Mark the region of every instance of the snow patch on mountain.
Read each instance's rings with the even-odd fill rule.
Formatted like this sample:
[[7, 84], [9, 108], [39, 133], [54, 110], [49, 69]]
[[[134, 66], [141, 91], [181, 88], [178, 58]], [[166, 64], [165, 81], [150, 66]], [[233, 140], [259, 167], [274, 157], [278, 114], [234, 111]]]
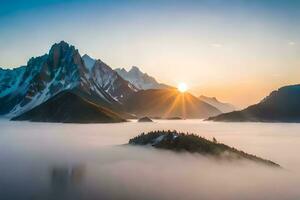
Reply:
[[16, 77], [13, 70], [0, 70], [0, 78], [1, 82], [0, 87], [0, 110], [2, 114], [6, 114], [9, 112], [8, 116], [15, 116], [23, 113], [39, 105], [58, 93], [65, 90], [75, 90], [82, 94], [89, 96], [93, 99], [111, 104], [116, 102], [111, 96], [104, 91], [104, 89], [94, 84], [90, 79], [90, 72], [85, 65], [77, 49], [63, 41], [53, 45], [48, 54], [30, 59], [25, 67], [16, 68], [21, 71]]
[[22, 77], [25, 71], [25, 67], [18, 67], [20, 68], [10, 69], [4, 69], [0, 68], [0, 98], [5, 96], [16, 91], [22, 79]]
[[86, 55], [82, 57], [82, 58], [84, 62], [88, 67], [90, 71], [89, 77], [90, 81], [94, 83], [97, 86], [102, 88], [115, 100], [121, 103], [122, 103], [123, 99], [126, 99], [133, 92], [135, 92], [139, 90], [134, 85], [129, 82], [125, 80], [115, 71], [109, 66], [105, 63], [99, 59], [98, 60], [94, 59], [87, 55]]

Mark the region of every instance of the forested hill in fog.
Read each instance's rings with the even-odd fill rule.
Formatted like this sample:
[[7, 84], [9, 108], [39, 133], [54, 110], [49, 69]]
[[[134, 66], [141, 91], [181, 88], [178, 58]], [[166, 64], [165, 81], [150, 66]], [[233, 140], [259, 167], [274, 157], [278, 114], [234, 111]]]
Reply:
[[186, 134], [175, 131], [153, 131], [148, 133], [143, 133], [129, 140], [129, 145], [134, 145], [151, 146], [155, 148], [175, 151], [176, 152], [181, 152], [198, 153], [204, 155], [213, 157], [220, 160], [239, 160], [243, 159], [270, 166], [275, 167], [280, 167], [279, 165], [269, 160], [263, 159], [228, 146], [224, 144], [218, 142], [215, 138], [211, 141], [197, 135], [193, 134]]

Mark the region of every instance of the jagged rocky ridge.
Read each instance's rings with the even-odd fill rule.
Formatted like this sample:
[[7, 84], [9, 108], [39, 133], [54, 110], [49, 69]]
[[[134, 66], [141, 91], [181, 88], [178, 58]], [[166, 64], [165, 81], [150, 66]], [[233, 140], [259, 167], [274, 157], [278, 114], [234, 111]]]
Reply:
[[94, 59], [89, 56], [85, 54], [82, 58], [85, 64], [89, 70], [89, 76], [91, 81], [97, 86], [104, 89], [105, 91], [106, 92], [110, 94], [115, 100], [119, 102], [123, 102], [130, 95], [134, 92], [138, 91], [138, 87], [137, 89], [133, 84], [128, 81], [124, 80], [120, 75], [106, 64], [99, 59], [98, 60]]
[[236, 111], [219, 115], [220, 116], [212, 117], [208, 118], [208, 120], [217, 121], [243, 122], [248, 122], [246, 121], [253, 122], [300, 122], [300, 85], [293, 85], [287, 86], [281, 88], [276, 91], [274, 91], [268, 96], [260, 102], [245, 109], [240, 111]]
[[218, 159], [227, 160], [239, 160], [244, 159], [258, 163], [274, 167], [281, 167], [278, 164], [266, 159], [260, 158], [254, 155], [249, 154], [226, 145], [217, 142], [215, 138], [213, 142], [197, 135], [193, 134], [186, 134], [175, 131], [152, 131], [148, 133], [143, 133], [129, 140], [129, 145], [134, 145], [151, 146], [155, 148], [162, 149], [171, 150], [177, 152], [184, 152], [197, 153], [208, 156], [211, 156]]
[[90, 100], [111, 108], [117, 107], [121, 104], [122, 98], [127, 96], [136, 91], [135, 87], [130, 83], [124, 80], [113, 70], [101, 61], [96, 61], [94, 66], [87, 68], [77, 49], [63, 41], [52, 46], [48, 54], [36, 58], [32, 58], [28, 61], [27, 65], [13, 70], [8, 70], [0, 76], [1, 83], [0, 88], [0, 114], [5, 114], [9, 113], [9, 116], [16, 116], [25, 112], [44, 102], [58, 93], [65, 90], [76, 90], [78, 94], [84, 96]]

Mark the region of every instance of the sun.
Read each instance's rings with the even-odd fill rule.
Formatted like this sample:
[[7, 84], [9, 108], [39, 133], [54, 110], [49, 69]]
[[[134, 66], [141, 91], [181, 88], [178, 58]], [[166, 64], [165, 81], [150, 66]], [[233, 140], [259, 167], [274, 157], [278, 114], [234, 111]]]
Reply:
[[179, 83], [177, 89], [182, 93], [186, 92], [188, 88], [187, 84], [186, 84], [182, 82], [183, 83]]

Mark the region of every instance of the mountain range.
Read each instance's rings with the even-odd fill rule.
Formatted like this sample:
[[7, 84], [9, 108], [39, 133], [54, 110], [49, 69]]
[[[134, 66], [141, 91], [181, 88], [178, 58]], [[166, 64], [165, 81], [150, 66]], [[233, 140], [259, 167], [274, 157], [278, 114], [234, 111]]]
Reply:
[[[128, 73], [125, 69], [118, 69], [114, 70], [108, 65], [101, 60], [92, 58], [87, 55], [81, 56], [78, 50], [73, 46], [63, 41], [53, 45], [47, 54], [29, 59], [26, 65], [13, 69], [0, 69], [0, 114], [4, 115], [15, 120], [48, 121], [55, 122], [81, 122], [85, 123], [89, 120], [78, 117], [84, 111], [72, 112], [72, 106], [79, 106], [89, 108], [90, 114], [86, 113], [87, 116], [93, 116], [90, 121], [97, 122], [101, 122], [105, 113], [114, 113], [104, 122], [113, 121], [122, 121], [126, 118], [150, 114], [157, 117], [164, 117], [167, 110], [171, 116], [182, 116], [182, 108], [186, 107], [187, 118], [205, 118], [222, 113], [217, 108], [187, 93], [185, 95], [192, 101], [181, 101], [177, 99], [183, 94], [178, 93], [173, 87], [159, 83], [152, 77], [142, 72], [137, 67], [133, 67]], [[68, 99], [75, 99], [74, 104], [67, 105], [62, 102], [72, 102]], [[65, 117], [59, 117], [57, 113], [65, 113]], [[155, 103], [154, 111], [148, 112]], [[46, 112], [50, 107], [53, 112]], [[120, 117], [124, 118], [121, 120], [114, 120]], [[96, 110], [98, 114], [92, 114]], [[40, 116], [39, 112], [45, 112]], [[174, 105], [175, 99], [178, 102]], [[165, 99], [161, 97], [162, 93]], [[140, 102], [137, 104], [132, 102]]]
[[187, 92], [181, 93], [173, 87], [156, 81], [154, 77], [142, 72], [136, 66], [127, 71], [123, 68], [114, 69], [99, 59], [95, 59], [86, 54], [82, 56], [75, 47], [63, 41], [53, 45], [47, 54], [29, 59], [26, 65], [11, 69], [0, 69], [0, 114], [15, 120], [86, 123], [97, 122], [120, 122], [130, 118], [144, 117], [167, 118], [207, 118], [214, 121], [240, 121], [279, 122], [300, 122], [300, 85], [292, 85], [283, 87], [275, 91], [258, 103], [240, 111], [233, 111], [237, 109], [230, 104], [220, 102], [216, 98], [203, 96], [196, 97]]
[[242, 122], [246, 121], [255, 122], [300, 122], [300, 84], [296, 85], [292, 85], [283, 87], [277, 90], [270, 93], [270, 95], [265, 98], [260, 102], [258, 104], [252, 105], [247, 108], [240, 111], [236, 111], [219, 115], [215, 117], [211, 117], [207, 120], [218, 121], [223, 121]]

